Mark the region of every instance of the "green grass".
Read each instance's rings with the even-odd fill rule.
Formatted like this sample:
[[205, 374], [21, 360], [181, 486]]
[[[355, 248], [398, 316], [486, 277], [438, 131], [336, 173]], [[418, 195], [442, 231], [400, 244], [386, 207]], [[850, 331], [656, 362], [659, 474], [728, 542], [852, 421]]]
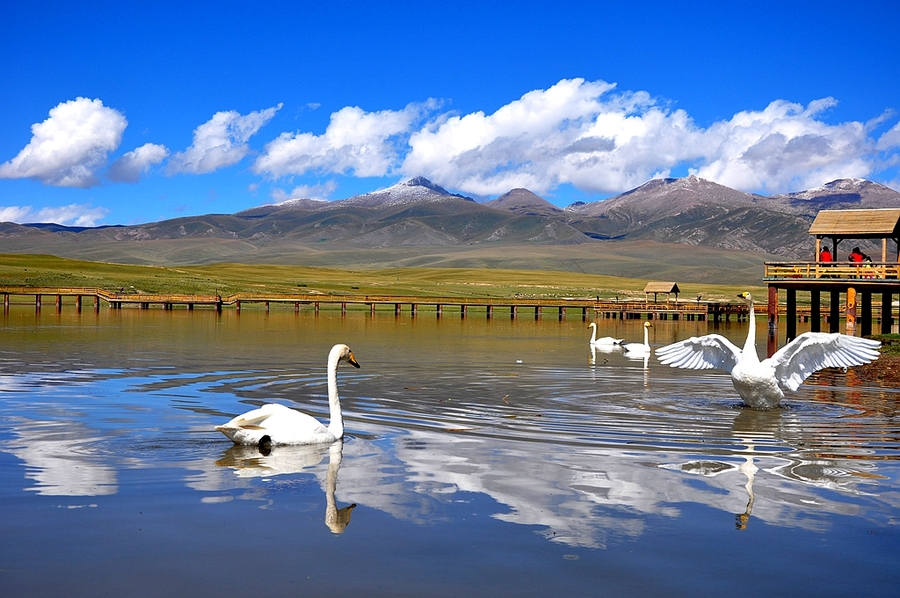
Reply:
[[[155, 294], [229, 295], [240, 292], [349, 294], [411, 296], [574, 298], [644, 298], [645, 279], [579, 273], [569, 271], [531, 270], [473, 267], [428, 267], [348, 269], [300, 266], [225, 263], [199, 266], [144, 266], [69, 259], [45, 255], [23, 254], [0, 254], [0, 286], [89, 287]], [[747, 290], [764, 297], [764, 286], [679, 283], [682, 299], [692, 300], [699, 294], [706, 300], [733, 301], [738, 292]]]

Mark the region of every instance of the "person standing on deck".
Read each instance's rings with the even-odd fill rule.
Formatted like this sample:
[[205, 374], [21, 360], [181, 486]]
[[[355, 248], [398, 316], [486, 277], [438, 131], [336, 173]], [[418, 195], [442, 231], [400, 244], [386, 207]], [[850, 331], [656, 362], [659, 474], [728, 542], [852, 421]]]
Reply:
[[828, 245], [824, 245], [819, 255], [819, 262], [833, 262], [833, 257]]

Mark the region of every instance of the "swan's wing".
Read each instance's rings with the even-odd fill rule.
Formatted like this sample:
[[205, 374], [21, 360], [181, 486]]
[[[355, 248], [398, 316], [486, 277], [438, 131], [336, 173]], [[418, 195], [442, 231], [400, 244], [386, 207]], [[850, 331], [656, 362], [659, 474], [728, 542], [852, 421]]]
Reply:
[[294, 411], [280, 404], [270, 403], [235, 417], [222, 427], [242, 428], [255, 427], [264, 427], [267, 420], [277, 415], [286, 416], [290, 417], [289, 412]]
[[730, 373], [737, 363], [742, 351], [739, 348], [723, 336], [715, 334], [711, 334], [698, 337], [694, 337], [655, 349], [660, 363], [676, 367], [690, 369], [718, 369]]
[[878, 358], [881, 343], [877, 341], [838, 333], [826, 333], [808, 332], [802, 334], [779, 350], [769, 359], [775, 372], [777, 382], [782, 389], [796, 391], [805, 379], [818, 370], [829, 367], [846, 367], [866, 364]]

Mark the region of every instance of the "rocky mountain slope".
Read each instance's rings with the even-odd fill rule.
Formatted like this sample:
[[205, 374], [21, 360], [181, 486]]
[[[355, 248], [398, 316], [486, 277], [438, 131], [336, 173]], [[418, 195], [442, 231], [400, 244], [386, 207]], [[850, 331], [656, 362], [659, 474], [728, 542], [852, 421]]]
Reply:
[[768, 197], [748, 194], [692, 176], [684, 178], [655, 180], [608, 200], [574, 204], [562, 210], [526, 189], [515, 189], [485, 204], [453, 194], [421, 177], [378, 191], [331, 202], [303, 199], [262, 206], [231, 215], [216, 214], [175, 219], [135, 226], [80, 228], [51, 225], [0, 224], [0, 252], [54, 253], [61, 256], [139, 263], [206, 263], [212, 261], [258, 261], [323, 251], [401, 249], [428, 248], [430, 255], [442, 248], [483, 248], [595, 246], [598, 256], [608, 252], [604, 242], [650, 242], [755, 252], [765, 259], [809, 259], [815, 243], [806, 231], [819, 209], [900, 207], [900, 194], [882, 185], [858, 179], [838, 180], [808, 191]]

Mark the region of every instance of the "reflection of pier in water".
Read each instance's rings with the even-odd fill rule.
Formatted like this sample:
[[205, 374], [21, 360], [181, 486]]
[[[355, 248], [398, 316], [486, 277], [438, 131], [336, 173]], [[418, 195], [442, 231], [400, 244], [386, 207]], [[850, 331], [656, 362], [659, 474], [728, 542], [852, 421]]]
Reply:
[[305, 306], [317, 313], [322, 306], [340, 307], [342, 315], [350, 308], [367, 308], [373, 316], [377, 309], [390, 308], [397, 317], [405, 312], [414, 317], [424, 308], [432, 309], [437, 317], [441, 317], [446, 309], [456, 309], [462, 318], [475, 309], [482, 311], [488, 319], [505, 312], [512, 319], [532, 314], [535, 320], [550, 314], [563, 321], [569, 313], [576, 313], [582, 318], [671, 320], [724, 321], [747, 319], [748, 311], [745, 304], [706, 301], [601, 300], [597, 298], [454, 297], [370, 295], [279, 294], [269, 293], [239, 293], [227, 296], [132, 293], [116, 292], [95, 288], [13, 287], [0, 287], [5, 311], [9, 310], [13, 297], [32, 297], [36, 310], [43, 308], [43, 297], [53, 297], [56, 312], [62, 311], [64, 302], [74, 303], [76, 311], [82, 311], [86, 299], [91, 301], [93, 310], [98, 312], [103, 304], [112, 309], [132, 308], [149, 309], [154, 306], [164, 309], [208, 307], [220, 312], [227, 306], [238, 312], [249, 304], [263, 305], [267, 311], [272, 304], [290, 306], [298, 313]]

